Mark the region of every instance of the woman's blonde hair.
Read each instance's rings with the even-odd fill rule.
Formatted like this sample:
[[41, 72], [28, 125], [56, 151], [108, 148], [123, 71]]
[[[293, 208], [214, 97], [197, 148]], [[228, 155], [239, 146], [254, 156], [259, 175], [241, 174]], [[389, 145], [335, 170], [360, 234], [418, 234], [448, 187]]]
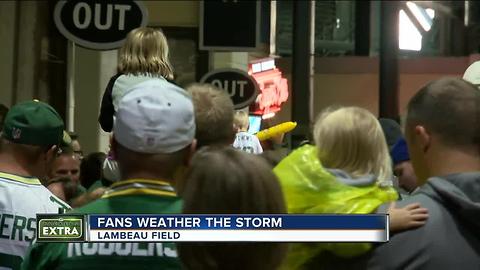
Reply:
[[136, 75], [141, 74], [157, 74], [162, 76], [167, 79], [173, 79], [173, 71], [169, 59], [169, 50], [167, 40], [162, 31], [156, 29], [144, 27], [140, 27], [133, 30], [128, 34], [126, 40], [119, 53], [119, 59], [118, 72], [126, 74], [132, 74]]
[[393, 177], [390, 157], [388, 147], [381, 127], [378, 121], [374, 115], [365, 109], [357, 107], [346, 107], [334, 108], [330, 107], [322, 112], [316, 122], [314, 128], [314, 139], [318, 150], [320, 162], [327, 168], [332, 168], [344, 170], [353, 177], [358, 177], [368, 174], [376, 175], [378, 183], [389, 183]]

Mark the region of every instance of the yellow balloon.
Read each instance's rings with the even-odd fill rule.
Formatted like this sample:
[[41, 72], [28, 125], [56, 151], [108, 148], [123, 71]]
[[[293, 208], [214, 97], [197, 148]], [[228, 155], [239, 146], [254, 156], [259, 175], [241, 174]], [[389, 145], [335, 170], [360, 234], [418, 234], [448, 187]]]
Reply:
[[271, 138], [281, 134], [289, 132], [294, 129], [297, 125], [297, 123], [295, 122], [285, 122], [267, 129], [262, 130], [258, 132], [255, 134], [261, 142], [262, 141], [263, 141]]

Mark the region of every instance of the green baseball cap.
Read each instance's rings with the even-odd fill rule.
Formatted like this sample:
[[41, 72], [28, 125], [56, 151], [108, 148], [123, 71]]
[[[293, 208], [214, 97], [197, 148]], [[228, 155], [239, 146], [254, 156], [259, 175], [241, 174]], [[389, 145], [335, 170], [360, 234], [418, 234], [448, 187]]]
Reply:
[[53, 107], [47, 104], [36, 100], [19, 103], [12, 107], [6, 115], [3, 128], [2, 137], [14, 143], [31, 145], [44, 146], [57, 145], [62, 141], [63, 137], [64, 124], [62, 119]]

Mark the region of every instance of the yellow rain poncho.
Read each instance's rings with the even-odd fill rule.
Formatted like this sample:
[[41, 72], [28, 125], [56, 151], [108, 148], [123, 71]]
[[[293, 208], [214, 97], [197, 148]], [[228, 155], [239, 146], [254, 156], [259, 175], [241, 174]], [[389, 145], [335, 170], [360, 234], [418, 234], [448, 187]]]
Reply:
[[[317, 151], [314, 146], [306, 145], [294, 151], [273, 169], [280, 181], [287, 205], [288, 213], [297, 214], [364, 214], [373, 213], [383, 203], [396, 200], [398, 196], [395, 190], [389, 187], [380, 187], [376, 184], [362, 187], [349, 186], [337, 180], [335, 176], [326, 170], [321, 164], [317, 156]], [[323, 251], [329, 251], [340, 257], [354, 257], [365, 253], [371, 248], [371, 244], [365, 243], [317, 243], [291, 245], [285, 264], [284, 269], [300, 269], [312, 259]]]

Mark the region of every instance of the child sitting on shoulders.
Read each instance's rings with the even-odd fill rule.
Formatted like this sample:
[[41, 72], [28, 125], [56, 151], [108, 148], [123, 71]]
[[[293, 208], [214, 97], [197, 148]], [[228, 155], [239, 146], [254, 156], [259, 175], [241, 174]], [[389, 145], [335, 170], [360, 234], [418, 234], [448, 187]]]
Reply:
[[169, 50], [166, 37], [160, 30], [146, 27], [141, 27], [133, 30], [128, 34], [125, 42], [119, 53], [118, 73], [110, 79], [103, 96], [100, 111], [99, 122], [103, 130], [107, 132], [112, 132], [114, 115], [117, 109], [119, 101], [123, 95], [136, 84], [155, 78], [162, 80], [173, 80], [173, 71], [169, 59]]

